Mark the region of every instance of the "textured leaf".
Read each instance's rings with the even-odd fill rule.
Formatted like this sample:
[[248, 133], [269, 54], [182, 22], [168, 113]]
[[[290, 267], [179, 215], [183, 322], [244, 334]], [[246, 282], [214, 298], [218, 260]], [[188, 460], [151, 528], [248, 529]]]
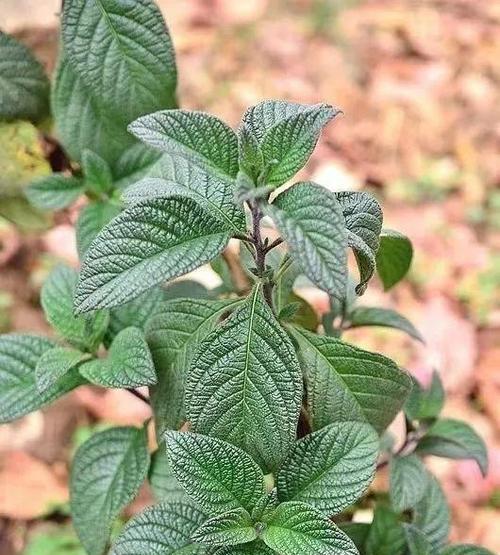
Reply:
[[289, 555], [358, 555], [357, 549], [348, 536], [318, 511], [305, 503], [297, 502], [287, 502], [279, 505], [267, 522], [261, 537], [267, 545], [279, 553], [285, 553]]
[[37, 389], [39, 393], [44, 393], [52, 387], [64, 376], [83, 361], [89, 358], [89, 355], [81, 352], [75, 349], [63, 347], [55, 347], [44, 352], [38, 360], [35, 369], [35, 376]]
[[140, 115], [164, 108], [172, 107], [175, 103], [176, 71], [174, 55], [170, 37], [158, 7], [149, 0], [139, 0], [135, 2], [120, 2], [116, 0], [67, 0], [64, 4], [62, 18], [62, 35], [65, 52], [73, 67], [87, 88], [93, 91], [103, 109], [113, 114], [114, 118], [129, 123]]
[[219, 439], [199, 434], [167, 431], [165, 435], [168, 456], [172, 468], [176, 477], [189, 495], [205, 510], [211, 514], [218, 514], [235, 509], [240, 508], [250, 511], [264, 493], [264, 477], [261, 470], [248, 454], [233, 445]]
[[488, 456], [486, 446], [482, 439], [471, 426], [462, 421], [451, 419], [440, 419], [429, 429], [425, 435], [419, 442], [417, 448], [418, 452], [423, 455], [434, 455], [454, 459], [474, 459], [479, 466], [484, 477], [488, 469]]
[[140, 142], [134, 142], [132, 145], [123, 151], [113, 167], [114, 184], [115, 188], [123, 191], [129, 186], [135, 183], [148, 175], [153, 174], [158, 166], [162, 156], [160, 152], [153, 148]]
[[384, 286], [384, 290], [388, 290], [398, 283], [407, 273], [411, 265], [413, 254], [413, 248], [409, 239], [402, 234], [396, 231], [388, 229], [384, 229], [381, 233], [380, 238], [380, 245], [376, 255], [376, 260], [377, 272]]
[[310, 182], [301, 182], [280, 194], [268, 210], [289, 247], [292, 256], [313, 283], [333, 296], [344, 298], [347, 276], [347, 238], [342, 210], [334, 195], [322, 187]]
[[413, 524], [422, 531], [434, 549], [441, 549], [446, 542], [448, 537], [450, 525], [450, 513], [446, 499], [437, 479], [431, 475], [429, 475], [426, 492], [420, 501], [415, 507], [413, 515]]
[[271, 470], [277, 468], [287, 453], [295, 437], [302, 392], [302, 378], [292, 343], [273, 315], [271, 310], [262, 297], [261, 286], [257, 285], [245, 301], [222, 326], [215, 330], [202, 342], [189, 370], [186, 385], [186, 411], [194, 431], [208, 434], [225, 439], [247, 451], [263, 468]]
[[353, 328], [365, 326], [377, 326], [393, 328], [403, 331], [415, 339], [424, 342], [422, 335], [409, 320], [397, 312], [391, 309], [375, 307], [358, 307], [349, 312], [349, 328]]
[[379, 246], [379, 239], [382, 228], [383, 215], [379, 204], [373, 196], [365, 192], [340, 192], [335, 194], [342, 207], [347, 231], [347, 244], [353, 249], [358, 265], [360, 276], [360, 281], [356, 289], [357, 294], [363, 294], [375, 270], [376, 264], [376, 256]]
[[232, 310], [241, 303], [241, 300], [214, 301], [210, 300], [181, 298], [164, 302], [157, 307], [158, 311], [148, 322], [146, 328], [146, 336], [153, 358], [159, 383], [151, 389], [151, 400], [155, 416], [156, 434], [160, 437], [166, 429], [178, 429], [184, 419], [184, 390], [187, 371], [200, 343], [213, 329], [224, 314]]
[[130, 388], [156, 384], [156, 375], [152, 357], [142, 331], [135, 327], [128, 327], [118, 333], [114, 339], [108, 352], [107, 358], [93, 360], [82, 365], [78, 371], [92, 383], [106, 387], [119, 388]]
[[175, 477], [171, 468], [166, 452], [165, 446], [163, 444], [152, 454], [148, 478], [155, 497], [157, 501], [187, 501], [188, 497], [184, 490]]
[[44, 283], [41, 292], [41, 303], [47, 320], [57, 331], [63, 337], [77, 348], [82, 350], [95, 351], [99, 345], [106, 330], [110, 315], [105, 311], [99, 311], [87, 316], [74, 316], [73, 309], [73, 301], [78, 275], [75, 270], [67, 266], [60, 265], [55, 268]]
[[80, 260], [82, 260], [89, 246], [104, 226], [120, 213], [120, 208], [116, 205], [106, 201], [90, 203], [83, 207], [79, 215], [76, 225], [76, 232], [77, 248]]
[[406, 540], [403, 527], [399, 521], [397, 515], [385, 507], [379, 506], [375, 511], [373, 521], [371, 525], [365, 545], [366, 555], [405, 555]]
[[206, 518], [200, 510], [185, 502], [172, 502], [150, 507], [128, 522], [116, 540], [109, 555], [178, 555], [182, 554], [189, 555], [201, 555], [206, 553], [206, 548], [193, 543], [190, 537]]
[[[294, 284], [301, 272], [298, 263], [295, 261], [291, 261], [289, 256], [287, 253], [281, 261], [277, 269], [277, 272], [281, 272], [280, 275], [276, 281], [273, 291], [273, 299], [278, 315], [286, 305], [290, 303], [290, 297], [293, 292], [293, 288]], [[286, 268], [283, 271], [282, 268]]]
[[318, 336], [300, 328], [292, 327], [291, 331], [299, 346], [299, 355], [306, 382], [308, 409], [314, 431], [334, 422], [352, 420], [360, 421], [367, 420], [378, 432], [382, 432], [390, 423], [401, 408], [411, 388], [411, 381], [407, 373], [397, 367], [395, 363], [384, 356], [357, 348], [332, 337]]
[[253, 509], [251, 516], [254, 521], [260, 521], [264, 519], [276, 508], [279, 503], [278, 497], [277, 488], [273, 488], [270, 492], [266, 492], [258, 501]]
[[231, 546], [221, 547], [217, 549], [213, 552], [213, 555], [272, 555], [277, 553], [268, 547], [260, 540], [255, 541], [250, 543], [242, 544], [235, 546]]
[[410, 420], [423, 420], [436, 418], [440, 413], [444, 405], [445, 395], [444, 389], [438, 372], [434, 371], [430, 387], [425, 389], [413, 378], [413, 386], [409, 396], [405, 404], [404, 409], [406, 414]]
[[51, 387], [41, 393], [37, 390], [35, 374], [35, 369], [38, 361], [43, 354], [57, 345], [49, 339], [23, 334], [7, 334], [0, 336], [0, 423], [9, 422], [28, 413], [39, 409], [81, 384], [81, 377], [76, 373], [70, 372], [64, 376]]
[[492, 552], [482, 547], [470, 544], [457, 544], [455, 545], [451, 545], [445, 548], [441, 551], [441, 555], [494, 555]]
[[410, 524], [404, 524], [404, 529], [406, 540], [408, 547], [408, 555], [435, 555], [435, 552], [431, 545], [428, 541], [423, 533], [419, 529], [414, 526]]
[[60, 210], [74, 203], [83, 192], [84, 190], [83, 182], [80, 178], [68, 176], [60, 173], [53, 174], [35, 181], [29, 185], [25, 192], [28, 199], [32, 205], [42, 210]]
[[421, 500], [427, 488], [428, 476], [427, 472], [420, 458], [414, 454], [404, 456], [396, 456], [391, 459], [389, 468], [390, 478], [390, 495], [392, 506], [396, 511], [401, 512], [411, 509]]
[[93, 151], [89, 149], [83, 150], [82, 162], [82, 166], [85, 177], [86, 184], [91, 190], [97, 194], [106, 193], [113, 187], [113, 177], [108, 163], [103, 158]]
[[147, 474], [149, 463], [146, 428], [138, 429], [129, 427], [113, 428], [97, 433], [80, 446], [75, 456], [71, 472], [70, 492], [71, 498], [71, 512], [75, 529], [82, 543], [89, 555], [102, 555], [105, 551], [109, 538], [113, 521], [118, 516], [125, 506], [133, 500]]
[[75, 303], [78, 312], [84, 312], [98, 308], [117, 306], [131, 300], [153, 286], [163, 281], [177, 277], [194, 269], [218, 255], [228, 243], [229, 235], [214, 218], [192, 200], [177, 197], [142, 202], [125, 210], [101, 231], [89, 248], [83, 264], [76, 292]]
[[28, 48], [7, 34], [0, 31], [0, 120], [28, 119], [37, 121], [48, 114], [49, 81], [42, 66]]
[[238, 508], [214, 517], [208, 520], [193, 534], [192, 539], [197, 542], [212, 545], [236, 545], [250, 542], [258, 537], [249, 514], [242, 508]]
[[379, 446], [378, 436], [370, 425], [357, 422], [339, 422], [327, 426], [306, 436], [295, 444], [280, 470], [277, 479], [278, 493], [280, 501], [303, 501], [315, 507], [328, 515], [337, 514], [354, 502], [364, 493], [374, 476]]
[[230, 127], [214, 116], [203, 112], [183, 110], [166, 110], [143, 116], [129, 125], [129, 131], [142, 141], [160, 150], [165, 151], [177, 157], [193, 160], [197, 163], [206, 164], [216, 170], [235, 178], [238, 172], [238, 144], [237, 137]]

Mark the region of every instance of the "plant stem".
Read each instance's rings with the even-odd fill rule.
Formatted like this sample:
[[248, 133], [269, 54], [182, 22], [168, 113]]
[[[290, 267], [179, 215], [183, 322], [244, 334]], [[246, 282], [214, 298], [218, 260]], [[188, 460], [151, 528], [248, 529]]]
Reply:
[[127, 388], [127, 392], [128, 391], [137, 398], [139, 399], [145, 403], [149, 406], [150, 406], [150, 400], [144, 395], [140, 392], [133, 388]]

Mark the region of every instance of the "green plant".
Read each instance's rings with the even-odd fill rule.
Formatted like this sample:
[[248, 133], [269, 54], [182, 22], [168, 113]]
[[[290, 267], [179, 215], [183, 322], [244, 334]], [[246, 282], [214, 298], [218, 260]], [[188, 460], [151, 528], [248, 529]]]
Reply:
[[[112, 555], [187, 553], [312, 555], [341, 554], [393, 555], [487, 553], [477, 547], [446, 547], [450, 517], [442, 489], [421, 461], [425, 455], [475, 459], [485, 473], [487, 463], [485, 445], [467, 424], [439, 417], [445, 395], [436, 373], [430, 389], [424, 390], [386, 356], [362, 350], [340, 339], [346, 328], [362, 325], [387, 325], [421, 338], [413, 326], [397, 312], [354, 307], [354, 298], [363, 294], [376, 269], [386, 289], [395, 285], [407, 272], [413, 251], [406, 236], [382, 229], [382, 212], [377, 200], [366, 192], [331, 192], [310, 181], [279, 189], [307, 162], [323, 129], [339, 112], [327, 104], [305, 105], [282, 101], [266, 101], [247, 109], [237, 133], [217, 118], [201, 112], [173, 109], [175, 84], [173, 53], [162, 18], [152, 2], [65, 0], [62, 23], [63, 47], [51, 101], [60, 139], [71, 157], [82, 164], [70, 175], [57, 175], [31, 186], [30, 199], [47, 208], [61, 208], [84, 191], [91, 201], [80, 215], [77, 229], [83, 262], [80, 273], [60, 265], [42, 288], [41, 304], [59, 340], [21, 334], [3, 335], [0, 340], [0, 420], [10, 421], [39, 408], [82, 384], [124, 388], [150, 405], [159, 449], [150, 455], [147, 426], [109, 428], [91, 435], [76, 451], [71, 472], [71, 513], [77, 534], [89, 555], [102, 555], [107, 549], [113, 523], [147, 478], [159, 503], [130, 520], [111, 547]], [[299, 274], [330, 295], [332, 307], [320, 326], [312, 309], [292, 290]], [[163, 285], [209, 261], [221, 276], [222, 286], [211, 291], [188, 284]], [[395, 449], [385, 430], [402, 408], [405, 412], [408, 432], [403, 447]], [[390, 496], [366, 492], [378, 468], [390, 466]], [[360, 275], [351, 289], [347, 269], [348, 248], [354, 252]], [[371, 525], [351, 521], [359, 506], [375, 510]], [[241, 258], [231, 258], [225, 250], [231, 237], [240, 242]], [[276, 227], [273, 233], [264, 226], [265, 218]], [[149, 397], [135, 388], [149, 386]]]

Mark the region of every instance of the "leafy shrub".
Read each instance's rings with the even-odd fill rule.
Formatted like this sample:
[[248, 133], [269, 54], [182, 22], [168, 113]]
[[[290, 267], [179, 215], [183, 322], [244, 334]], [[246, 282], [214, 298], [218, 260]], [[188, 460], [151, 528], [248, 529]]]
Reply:
[[[27, 196], [39, 208], [58, 210], [73, 203], [83, 193], [89, 198], [77, 222], [78, 245], [83, 264], [79, 273], [63, 265], [55, 269], [42, 289], [41, 304], [58, 340], [13, 333], [0, 338], [0, 417], [5, 423], [40, 408], [82, 384], [125, 389], [151, 404], [158, 448], [150, 455], [147, 428], [119, 427], [97, 432], [78, 448], [71, 472], [71, 512], [76, 532], [89, 555], [102, 555], [107, 549], [113, 524], [147, 478], [159, 503], [130, 520], [111, 547], [112, 555], [185, 553], [315, 555], [331, 554], [404, 555], [487, 553], [475, 546], [447, 546], [450, 514], [441, 487], [422, 462], [425, 455], [475, 459], [484, 474], [487, 468], [486, 446], [466, 423], [439, 417], [445, 397], [437, 373], [429, 389], [424, 389], [390, 359], [343, 342], [340, 335], [348, 328], [379, 325], [399, 329], [420, 341], [420, 334], [405, 317], [388, 309], [355, 306], [376, 271], [386, 290], [404, 278], [412, 259], [411, 242], [398, 232], [384, 229], [382, 211], [376, 199], [366, 192], [332, 192], [312, 182], [299, 182], [284, 191], [280, 188], [306, 164], [324, 128], [339, 112], [328, 104], [307, 105], [269, 100], [247, 109], [236, 133], [213, 115], [175, 108], [176, 68], [169, 35], [157, 7], [151, 2], [65, 0], [62, 18], [62, 48], [50, 99], [58, 137], [71, 160], [71, 172], [55, 174], [33, 183]], [[14, 70], [7, 74], [7, 93], [16, 99], [7, 112], [8, 117], [38, 117], [44, 105], [45, 81], [25, 48], [7, 59]], [[329, 294], [331, 308], [320, 323], [313, 309], [292, 290], [299, 276]], [[163, 285], [208, 262], [221, 276], [222, 286], [210, 291], [191, 282]], [[403, 409], [408, 430], [404, 444], [396, 449], [385, 429]], [[389, 465], [389, 495], [367, 492], [377, 469]], [[240, 241], [240, 260], [229, 259], [224, 252], [231, 238]], [[352, 521], [358, 508], [373, 508], [372, 524]], [[360, 275], [354, 284], [348, 273], [348, 249], [353, 251]], [[275, 225], [275, 235], [265, 234], [264, 218]], [[26, 65], [25, 81], [33, 84], [29, 95], [20, 76]], [[149, 398], [135, 388], [149, 386]]]

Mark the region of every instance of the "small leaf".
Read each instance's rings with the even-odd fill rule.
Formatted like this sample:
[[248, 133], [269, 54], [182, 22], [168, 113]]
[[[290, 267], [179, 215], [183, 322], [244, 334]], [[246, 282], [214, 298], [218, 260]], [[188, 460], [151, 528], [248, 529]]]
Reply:
[[82, 166], [85, 177], [86, 185], [95, 193], [99, 194], [109, 192], [113, 185], [113, 177], [108, 163], [96, 153], [88, 148], [83, 151], [82, 162]]
[[76, 234], [77, 248], [80, 260], [83, 260], [86, 252], [92, 242], [105, 225], [109, 223], [112, 219], [120, 213], [120, 207], [107, 201], [89, 203], [83, 207], [79, 215], [76, 225]]
[[41, 296], [41, 303], [48, 322], [56, 329], [59, 334], [78, 349], [94, 352], [100, 344], [107, 327], [109, 316], [106, 311], [99, 311], [87, 316], [74, 316], [73, 309], [73, 301], [78, 275], [75, 270], [67, 266], [59, 265], [52, 272], [42, 287]]
[[310, 182], [300, 182], [278, 196], [274, 203], [268, 206], [268, 211], [288, 244], [292, 256], [313, 283], [333, 296], [344, 298], [347, 276], [347, 239], [341, 205], [337, 201], [334, 195], [322, 187]]
[[229, 546], [221, 547], [214, 551], [212, 555], [274, 555], [277, 553], [268, 547], [260, 540], [257, 540], [252, 542], [235, 546]]
[[364, 555], [365, 553], [364, 547], [370, 530], [370, 524], [366, 523], [350, 522], [339, 522], [339, 527], [353, 542], [357, 548], [361, 555]]
[[261, 470], [248, 454], [236, 447], [219, 439], [199, 434], [168, 431], [165, 435], [168, 457], [175, 475], [186, 491], [202, 508], [211, 514], [220, 514], [240, 507], [250, 512], [264, 492], [264, 477]]
[[307, 392], [307, 403], [313, 429], [317, 430], [333, 422], [353, 420], [358, 421], [367, 421], [380, 433], [390, 424], [401, 408], [411, 388], [411, 380], [407, 373], [397, 367], [393, 361], [381, 355], [362, 350], [332, 337], [317, 335], [296, 327], [289, 327], [290, 331], [297, 342], [299, 349], [298, 354], [305, 377]]
[[27, 47], [9, 35], [0, 31], [0, 60], [2, 60], [0, 68], [0, 119], [10, 121], [10, 120], [27, 119], [37, 121], [48, 115], [49, 81], [42, 66]]
[[88, 359], [90, 355], [71, 348], [61, 347], [55, 347], [44, 352], [37, 362], [35, 370], [36, 383], [37, 389], [39, 393], [44, 393], [53, 386], [64, 376], [83, 361]]
[[414, 454], [404, 456], [395, 456], [391, 459], [389, 467], [390, 483], [390, 495], [392, 506], [396, 511], [401, 512], [411, 509], [421, 500], [426, 491], [428, 479], [428, 474], [420, 458]]
[[156, 150], [140, 142], [135, 142], [124, 150], [119, 158], [113, 166], [114, 187], [122, 192], [129, 186], [139, 181], [149, 175], [154, 175], [156, 170], [162, 163], [162, 154]]
[[384, 229], [381, 233], [380, 238], [380, 245], [376, 257], [377, 272], [384, 286], [385, 291], [389, 290], [401, 280], [407, 273], [411, 265], [413, 254], [413, 248], [409, 239], [404, 235], [396, 231], [388, 229]]
[[155, 384], [157, 380], [152, 357], [142, 331], [135, 327], [128, 327], [118, 333], [114, 339], [108, 352], [107, 358], [93, 360], [82, 365], [79, 369], [80, 373], [92, 383], [106, 387], [117, 388], [130, 388]]
[[193, 543], [190, 537], [206, 518], [204, 514], [190, 503], [182, 502], [170, 502], [150, 507], [129, 521], [125, 526], [112, 547], [110, 555], [176, 555], [183, 553], [187, 555], [202, 555], [206, 554], [206, 548]]
[[169, 153], [177, 157], [193, 160], [199, 164], [207, 164], [216, 170], [235, 178], [238, 172], [238, 146], [236, 134], [223, 122], [214, 116], [207, 113], [176, 109], [178, 110], [166, 110], [143, 116], [129, 125], [129, 131], [142, 141], [158, 149]]
[[40, 337], [22, 334], [5, 334], [0, 337], [0, 423], [9, 422], [38, 409], [53, 401], [82, 383], [82, 379], [77, 372], [69, 372], [41, 394], [37, 389], [35, 370], [37, 363], [42, 355], [57, 346], [53, 341]]
[[361, 280], [355, 290], [358, 295], [363, 294], [375, 270], [376, 264], [376, 256], [379, 246], [379, 239], [382, 228], [383, 215], [379, 204], [373, 196], [365, 192], [340, 192], [335, 195], [342, 206], [347, 232], [347, 244], [353, 249], [358, 265]]
[[141, 202], [125, 210], [101, 231], [92, 244], [85, 257], [75, 295], [76, 310], [81, 313], [100, 308], [117, 306], [131, 300], [150, 288], [166, 280], [175, 278], [196, 268], [218, 255], [228, 243], [229, 235], [215, 218], [190, 199], [174, 197]]
[[157, 501], [187, 501], [188, 497], [184, 490], [175, 477], [171, 468], [166, 452], [165, 446], [162, 444], [153, 454], [151, 458], [151, 463], [148, 475], [148, 479]]
[[492, 552], [482, 547], [470, 544], [458, 544], [454, 545], [451, 545], [444, 548], [440, 555], [494, 555]]
[[272, 512], [276, 508], [279, 503], [278, 498], [277, 489], [273, 488], [269, 493], [267, 492], [260, 498], [253, 509], [251, 516], [254, 522], [261, 521]]
[[434, 419], [438, 417], [444, 404], [445, 398], [445, 392], [438, 372], [434, 371], [430, 387], [425, 390], [413, 377], [413, 386], [409, 396], [405, 404], [404, 409], [407, 416], [410, 420], [423, 420]]
[[293, 292], [293, 288], [294, 284], [301, 272], [299, 266], [296, 261], [291, 260], [287, 253], [282, 259], [276, 272], [280, 272], [279, 276], [275, 281], [275, 286], [273, 292], [273, 298], [278, 314], [290, 301], [290, 296]]
[[269, 547], [279, 553], [285, 553], [289, 555], [358, 555], [357, 549], [348, 536], [318, 511], [305, 503], [297, 502], [286, 502], [280, 504], [268, 520], [261, 537]]
[[281, 467], [277, 479], [279, 501], [303, 501], [315, 507], [328, 515], [337, 514], [357, 500], [365, 491], [373, 478], [379, 446], [378, 436], [370, 425], [357, 422], [339, 422], [325, 427], [304, 437], [293, 446], [289, 455]]
[[29, 185], [25, 192], [28, 199], [32, 205], [42, 210], [60, 210], [74, 203], [84, 191], [83, 181], [77, 177], [67, 176], [61, 173], [54, 173], [54, 174], [44, 177], [33, 182]]
[[365, 543], [366, 555], [405, 555], [406, 541], [403, 527], [399, 520], [397, 515], [385, 507], [379, 506], [375, 511], [373, 520]]
[[434, 555], [435, 552], [432, 546], [428, 541], [423, 533], [419, 529], [414, 526], [410, 524], [404, 524], [403, 526], [408, 547], [408, 555]]
[[432, 426], [418, 443], [417, 450], [421, 455], [432, 455], [454, 459], [474, 459], [477, 463], [484, 477], [487, 474], [488, 466], [488, 456], [486, 446], [482, 439], [471, 426], [462, 421], [451, 419], [440, 419]]
[[101, 555], [105, 552], [113, 522], [127, 504], [133, 500], [146, 476], [149, 465], [149, 457], [146, 428], [139, 429], [127, 427], [109, 429], [95, 434], [80, 447], [75, 456], [71, 472], [71, 512], [74, 526], [83, 545], [90, 555]]
[[263, 298], [260, 283], [240, 307], [202, 342], [189, 370], [186, 385], [186, 411], [194, 431], [223, 438], [246, 450], [263, 468], [271, 470], [279, 466], [295, 439], [302, 392], [302, 381], [299, 367], [292, 343], [275, 318], [271, 310]]
[[193, 534], [192, 539], [196, 542], [211, 545], [236, 545], [250, 542], [257, 538], [257, 534], [254, 528], [250, 516], [247, 511], [240, 507], [214, 517], [204, 522], [198, 530]]
[[375, 307], [358, 307], [349, 312], [349, 328], [354, 328], [366, 326], [377, 326], [393, 328], [403, 331], [413, 338], [419, 341], [424, 342], [422, 335], [409, 320], [394, 310], [390, 309]]

